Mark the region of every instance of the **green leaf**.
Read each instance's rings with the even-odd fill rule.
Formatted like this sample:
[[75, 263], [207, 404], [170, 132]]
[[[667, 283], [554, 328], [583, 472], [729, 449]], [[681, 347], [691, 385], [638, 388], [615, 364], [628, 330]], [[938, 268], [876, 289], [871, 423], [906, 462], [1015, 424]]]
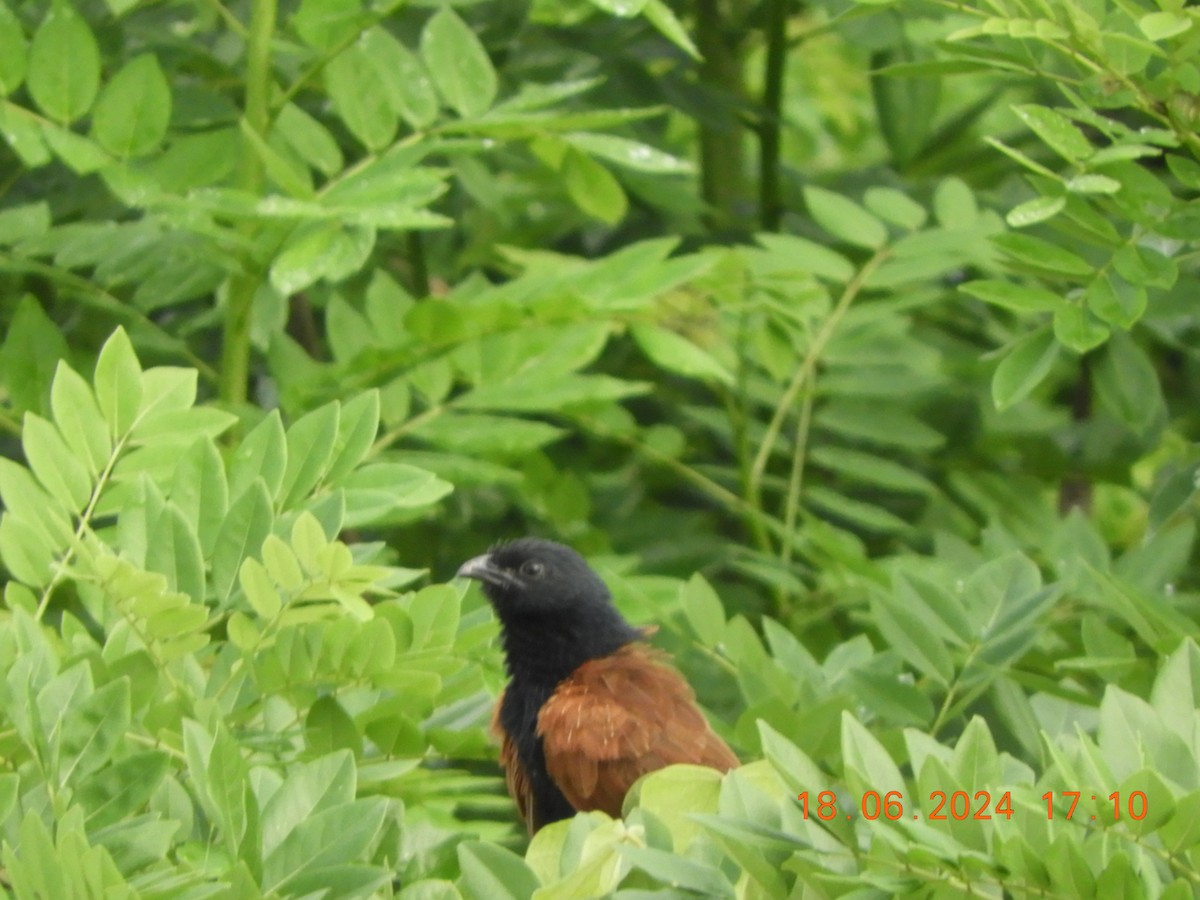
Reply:
[[305, 289], [322, 279], [337, 282], [359, 271], [367, 260], [375, 242], [374, 228], [345, 224], [318, 222], [301, 226], [292, 236], [271, 265], [270, 274], [271, 283], [279, 293], [287, 296]]
[[1156, 530], [1163, 527], [1177, 514], [1190, 506], [1200, 490], [1200, 461], [1172, 472], [1159, 484], [1152, 497], [1148, 514], [1150, 530]]
[[0, 519], [0, 556], [11, 575], [20, 582], [38, 588], [43, 587], [50, 582], [56, 555], [33, 524], [8, 511]]
[[370, 797], [323, 810], [310, 816], [295, 827], [263, 862], [263, 889], [285, 895], [289, 894], [288, 884], [300, 882], [301, 877], [333, 866], [366, 861], [365, 856], [382, 828], [391, 802], [383, 797]]
[[108, 429], [89, 384], [63, 361], [59, 360], [51, 390], [51, 407], [55, 421], [64, 438], [78, 460], [84, 461], [93, 479], [105, 468], [112, 452], [112, 445]]
[[171, 90], [155, 56], [151, 54], [143, 54], [126, 63], [105, 85], [96, 104], [92, 119], [92, 132], [99, 144], [111, 153], [123, 159], [143, 156], [158, 148], [166, 135], [171, 113]]
[[395, 515], [404, 511], [432, 505], [453, 491], [453, 485], [439, 478], [427, 470], [401, 463], [380, 463], [362, 467], [341, 480], [339, 486], [346, 494], [346, 526], [351, 527], [385, 523]]
[[1018, 312], [1054, 312], [1066, 307], [1066, 302], [1057, 294], [1043, 288], [1006, 281], [984, 279], [970, 282], [959, 287], [961, 291], [986, 302]]
[[1049, 147], [1069, 162], [1076, 163], [1083, 161], [1092, 155], [1094, 149], [1091, 143], [1078, 128], [1068, 118], [1049, 108], [1031, 104], [1014, 106], [1013, 110]]
[[91, 497], [93, 482], [84, 463], [79, 460], [71, 450], [56, 427], [48, 421], [31, 413], [26, 413], [23, 425], [22, 443], [26, 458], [33, 473], [50, 494], [68, 509], [79, 512], [85, 509]]
[[419, 424], [412, 432], [421, 439], [462, 453], [480, 456], [518, 457], [538, 449], [563, 437], [567, 431], [544, 422], [504, 416], [480, 414], [448, 413]]
[[623, 18], [632, 18], [642, 14], [647, 4], [647, 0], [589, 0], [593, 5], [612, 15]]
[[320, 51], [329, 51], [341, 44], [349, 41], [361, 31], [367, 19], [359, 0], [303, 0], [291, 20], [291, 25], [308, 45]]
[[1110, 329], [1093, 317], [1088, 310], [1080, 306], [1069, 304], [1056, 310], [1054, 316], [1054, 332], [1057, 339], [1067, 347], [1079, 353], [1084, 353], [1102, 344], [1109, 338]]
[[39, 117], [30, 111], [10, 103], [0, 103], [0, 134], [25, 166], [32, 169], [46, 165], [53, 157], [46, 146]]
[[344, 162], [341, 150], [333, 136], [324, 125], [294, 103], [288, 103], [280, 110], [273, 123], [273, 134], [277, 134], [286, 142], [287, 146], [309, 165], [326, 176], [336, 175], [342, 170]]
[[219, 605], [226, 603], [234, 587], [244, 560], [259, 551], [273, 524], [273, 516], [271, 498], [263, 481], [259, 479], [251, 484], [231, 505], [216, 539], [212, 557], [212, 581]]
[[330, 463], [339, 428], [340, 408], [337, 403], [329, 403], [305, 415], [287, 430], [287, 463], [279, 493], [281, 509], [290, 509], [306, 498], [321, 480]]
[[1066, 196], [1041, 196], [1015, 206], [1006, 216], [1006, 221], [1012, 228], [1022, 228], [1045, 221], [1055, 216], [1066, 207]]
[[874, 790], [882, 795], [889, 791], [905, 792], [905, 782], [897, 766], [881, 743], [849, 712], [843, 712], [841, 723], [841, 744], [847, 780], [853, 794], [860, 797], [868, 790]]
[[654, 363], [667, 371], [693, 378], [717, 381], [730, 387], [734, 382], [734, 375], [707, 352], [688, 339], [677, 333], [656, 325], [636, 323], [630, 327], [630, 333], [639, 346]]
[[21, 84], [26, 75], [28, 48], [20, 21], [6, 4], [0, 4], [0, 95], [6, 95], [15, 91]]
[[[52, 222], [49, 206], [44, 200], [33, 203], [16, 205], [0, 211], [0, 245], [12, 245], [27, 239], [43, 236], [49, 231]], [[0, 7], [1, 14], [4, 7]]]
[[903, 192], [892, 188], [871, 187], [864, 193], [864, 204], [867, 209], [884, 220], [907, 230], [914, 231], [924, 226], [928, 217], [926, 209]]
[[[267, 140], [244, 119], [239, 121], [238, 130], [246, 147], [258, 158], [268, 179], [282, 191], [289, 198], [298, 198], [302, 203], [313, 196], [313, 186], [307, 170], [297, 162], [295, 158]], [[286, 202], [286, 198], [277, 198], [273, 196], [265, 199], [262, 204], [270, 204]]]
[[909, 466], [886, 457], [834, 445], [813, 446], [809, 455], [813, 463], [856, 482], [899, 492], [926, 495], [934, 493], [936, 489], [930, 480]]
[[15, 807], [20, 791], [20, 776], [16, 773], [10, 772], [0, 774], [0, 821], [7, 821]]
[[289, 544], [277, 535], [271, 534], [265, 540], [262, 549], [262, 560], [272, 581], [291, 593], [297, 591], [303, 586], [304, 578], [299, 561]]
[[195, 530], [207, 559], [211, 554], [228, 510], [229, 498], [224, 463], [213, 440], [207, 436], [196, 440], [182, 456], [176, 466], [169, 493], [170, 498]]
[[1103, 406], [1135, 432], [1143, 433], [1166, 415], [1166, 408], [1158, 375], [1149, 357], [1127, 333], [1115, 330], [1093, 367], [1093, 383], [1098, 397]]
[[58, 360], [67, 357], [67, 346], [59, 330], [46, 315], [37, 300], [28, 293], [20, 299], [9, 322], [3, 345], [0, 349], [0, 379], [5, 385], [16, 415], [27, 411], [44, 412]]
[[345, 403], [341, 410], [338, 426], [338, 434], [332, 453], [332, 458], [325, 477], [330, 482], [334, 482], [357, 467], [367, 455], [377, 436], [380, 414], [380, 397], [378, 391], [372, 389]]
[[919, 672], [944, 686], [948, 686], [953, 677], [954, 668], [945, 645], [937, 635], [937, 622], [929, 610], [921, 606], [904, 603], [900, 595], [883, 590], [872, 600], [871, 609], [877, 626], [890, 645], [898, 651], [903, 658]]
[[1035, 268], [1062, 275], [1085, 277], [1091, 275], [1094, 269], [1088, 262], [1072, 252], [1056, 244], [1033, 235], [1009, 232], [992, 237], [992, 243], [1013, 260]]
[[277, 615], [282, 607], [282, 600], [265, 566], [253, 557], [246, 557], [241, 564], [238, 580], [250, 606], [260, 618], [269, 621]]
[[175, 504], [168, 502], [153, 526], [153, 533], [147, 547], [146, 568], [167, 575], [169, 588], [185, 594], [198, 603], [203, 601], [206, 595], [204, 557], [196, 532]]
[[1155, 287], [1169, 290], [1174, 286], [1178, 277], [1178, 267], [1175, 261], [1152, 247], [1140, 245], [1126, 245], [1118, 250], [1112, 257], [1113, 266], [1122, 278], [1140, 287]]
[[725, 613], [719, 597], [708, 582], [697, 572], [680, 589], [679, 598], [692, 629], [706, 646], [714, 647], [721, 643], [725, 632]]
[[497, 79], [495, 71], [485, 49], [474, 33], [450, 7], [443, 7], [429, 19], [421, 35], [420, 46], [421, 56], [439, 92], [448, 104], [464, 118], [473, 118], [481, 115], [491, 107], [497, 92]]
[[130, 684], [128, 678], [120, 678], [105, 685], [80, 701], [71, 703], [63, 712], [61, 724], [59, 772], [63, 783], [69, 783], [96, 770], [107, 762], [112, 751], [124, 737], [131, 719]]
[[424, 129], [436, 120], [439, 109], [439, 101], [429, 74], [419, 58], [398, 41], [383, 27], [375, 27], [363, 34], [359, 41], [359, 46], [373, 66], [381, 86], [394, 110], [415, 129]]
[[349, 803], [355, 799], [356, 785], [356, 773], [353, 755], [346, 751], [339, 751], [297, 765], [290, 769], [284, 782], [265, 805], [262, 816], [263, 851], [269, 857], [284, 839], [312, 815]]
[[118, 439], [124, 437], [133, 426], [142, 403], [143, 384], [141, 367], [130, 340], [123, 328], [118, 328], [106, 342], [100, 352], [96, 365], [93, 381], [99, 407], [108, 423], [112, 437]]
[[992, 560], [975, 571], [966, 582], [961, 592], [968, 616], [976, 630], [981, 647], [979, 652], [973, 655], [970, 674], [986, 679], [994, 678], [998, 669], [1024, 652], [1037, 638], [1043, 626], [1041, 619], [1053, 603], [1058, 593], [1056, 588], [1041, 588], [1041, 575], [1036, 566], [1023, 554], [1013, 552]]
[[692, 41], [687, 29], [678, 18], [670, 6], [663, 0], [649, 0], [644, 9], [645, 18], [665, 37], [695, 60], [699, 61], [702, 57], [697, 47]]
[[99, 85], [101, 65], [98, 45], [90, 27], [67, 0], [55, 0], [32, 39], [28, 60], [27, 87], [38, 107], [48, 116], [62, 123], [70, 123], [87, 113], [95, 99]]
[[887, 446], [905, 447], [917, 451], [937, 449], [946, 440], [941, 433], [906, 411], [894, 406], [885, 408], [871, 403], [848, 400], [834, 400], [822, 407], [817, 413], [815, 419], [818, 426], [829, 431]]
[[883, 222], [853, 201], [843, 196], [821, 188], [810, 186], [803, 190], [806, 206], [816, 223], [833, 236], [852, 245], [873, 249], [881, 248], [888, 240], [887, 230]]
[[0, 457], [0, 498], [3, 502], [6, 512], [20, 515], [42, 526], [46, 540], [52, 543], [60, 541], [65, 545], [74, 534], [74, 527], [70, 524], [67, 507], [58, 503], [40, 486], [27, 468], [5, 457]]
[[625, 844], [620, 847], [621, 856], [659, 882], [675, 888], [691, 891], [708, 898], [734, 898], [736, 894], [733, 886], [714, 864], [698, 862], [664, 850]]
[[356, 756], [361, 756], [363, 752], [363, 740], [354, 721], [342, 705], [333, 696], [325, 696], [318, 699], [310, 708], [304, 722], [304, 733], [305, 745], [311, 753], [329, 754], [339, 751], [349, 751]]
[[979, 210], [974, 193], [966, 183], [956, 176], [941, 180], [935, 190], [933, 204], [936, 219], [943, 228], [952, 230], [974, 228], [979, 220]]
[[291, 545], [303, 567], [308, 573], [319, 574], [319, 561], [325, 552], [329, 542], [318, 520], [311, 513], [304, 511], [295, 519], [290, 536]]
[[584, 375], [570, 374], [559, 376], [549, 385], [534, 369], [534, 374], [525, 375], [497, 384], [484, 384], [458, 399], [458, 406], [463, 409], [487, 409], [530, 412], [551, 410], [556, 411], [573, 404], [592, 403], [608, 400], [614, 400], [645, 393], [650, 388], [646, 383], [625, 381], [605, 375]]
[[1107, 195], [1117, 193], [1122, 187], [1121, 182], [1103, 175], [1089, 173], [1073, 177], [1066, 182], [1067, 191], [1076, 194], [1100, 194]]
[[562, 164], [562, 175], [567, 191], [575, 205], [582, 211], [610, 225], [614, 225], [624, 217], [628, 208], [628, 202], [624, 191], [619, 182], [607, 168], [580, 152], [572, 149], [567, 151]]
[[993, 737], [985, 720], [979, 716], [973, 716], [959, 737], [955, 746], [950, 771], [960, 784], [978, 789], [998, 785], [1001, 777], [1001, 764]]
[[1170, 39], [1191, 29], [1194, 20], [1176, 11], [1159, 11], [1146, 14], [1138, 19], [1138, 27], [1148, 39], [1156, 42]]
[[469, 896], [517, 900], [526, 900], [541, 886], [537, 878], [522, 858], [503, 847], [496, 844], [477, 841], [469, 841], [458, 844], [457, 853], [463, 884]]
[[251, 430], [234, 451], [229, 465], [229, 493], [231, 497], [238, 497], [258, 479], [262, 479], [271, 497], [278, 496], [287, 464], [287, 439], [278, 410], [272, 410]]
[[809, 240], [791, 235], [761, 234], [756, 236], [755, 241], [772, 253], [787, 261], [798, 272], [807, 272], [818, 277], [837, 283], [845, 283], [853, 277], [856, 270], [854, 265], [843, 256], [828, 248]]
[[997, 367], [992, 380], [992, 397], [997, 409], [1004, 410], [1024, 399], [1047, 377], [1058, 358], [1059, 346], [1051, 329], [1043, 327], [1023, 337], [1014, 344]]
[[171, 760], [167, 753], [156, 750], [143, 750], [123, 757], [112, 764], [93, 773], [79, 784], [76, 798], [86, 811], [88, 828], [94, 831], [116, 823], [132, 816], [144, 808], [166, 776], [171, 767]]
[[384, 85], [380, 83], [375, 62], [362, 47], [353, 44], [336, 56], [325, 66], [323, 74], [327, 91], [334, 110], [350, 131], [369, 150], [378, 152], [392, 143], [399, 125], [398, 116]]
[[564, 134], [564, 139], [571, 145], [587, 155], [600, 157], [621, 166], [634, 170], [662, 174], [685, 174], [694, 171], [694, 167], [690, 162], [671, 155], [646, 144], [612, 135], [580, 132]]

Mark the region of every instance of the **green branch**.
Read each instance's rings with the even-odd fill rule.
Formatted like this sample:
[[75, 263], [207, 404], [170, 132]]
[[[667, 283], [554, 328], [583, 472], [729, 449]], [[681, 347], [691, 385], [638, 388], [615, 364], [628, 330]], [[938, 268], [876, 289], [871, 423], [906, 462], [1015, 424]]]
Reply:
[[[220, 382], [220, 396], [226, 403], [235, 406], [245, 403], [248, 390], [251, 343], [250, 336], [254, 301], [265, 272], [257, 259], [243, 260], [244, 271], [230, 279], [226, 302]], [[265, 142], [271, 121], [270, 98], [273, 86], [271, 67], [271, 43], [274, 33], [277, 11], [276, 0], [253, 0], [247, 47], [246, 85], [244, 103], [244, 125]], [[263, 162], [253, 147], [243, 143], [239, 186], [257, 197], [265, 190], [266, 180]], [[240, 226], [240, 233], [252, 240], [258, 230], [257, 223], [247, 222]]]

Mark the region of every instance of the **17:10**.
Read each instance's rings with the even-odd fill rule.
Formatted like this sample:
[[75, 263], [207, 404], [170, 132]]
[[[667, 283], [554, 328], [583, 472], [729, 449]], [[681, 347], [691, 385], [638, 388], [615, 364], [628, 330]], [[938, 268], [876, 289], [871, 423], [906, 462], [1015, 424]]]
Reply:
[[[1143, 791], [1137, 790], [1129, 793], [1125, 799], [1125, 812], [1132, 820], [1143, 820], [1147, 814], [1148, 804], [1146, 795]], [[1065, 818], [1070, 821], [1074, 813], [1082, 792], [1078, 791], [1059, 791], [1059, 795], [1069, 800], [1069, 805], [1066, 811]], [[1108, 795], [1107, 799], [1113, 802], [1113, 820], [1120, 820], [1122, 812], [1122, 796], [1120, 791], [1116, 791]], [[1047, 819], [1053, 819], [1055, 791], [1048, 791], [1041, 796], [1047, 805]], [[1095, 802], [1097, 795], [1091, 794], [1090, 799]]]

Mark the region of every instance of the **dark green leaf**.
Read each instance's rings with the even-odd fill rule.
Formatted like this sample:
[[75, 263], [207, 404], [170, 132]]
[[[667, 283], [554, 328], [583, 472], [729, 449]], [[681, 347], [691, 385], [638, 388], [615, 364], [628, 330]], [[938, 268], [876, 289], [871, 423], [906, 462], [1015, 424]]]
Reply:
[[976, 280], [960, 286], [963, 292], [989, 303], [1019, 312], [1053, 312], [1065, 307], [1065, 301], [1057, 294], [1039, 287], [1018, 284], [1013, 282], [994, 280]]
[[1049, 374], [1059, 355], [1059, 346], [1051, 329], [1042, 328], [1022, 338], [1014, 344], [996, 369], [992, 382], [992, 397], [997, 409], [1004, 410], [1028, 396]]
[[1166, 412], [1159, 379], [1152, 363], [1144, 351], [1125, 332], [1114, 332], [1101, 353], [1093, 369], [1094, 385], [1100, 402], [1115, 416], [1136, 432], [1142, 433], [1152, 426]]

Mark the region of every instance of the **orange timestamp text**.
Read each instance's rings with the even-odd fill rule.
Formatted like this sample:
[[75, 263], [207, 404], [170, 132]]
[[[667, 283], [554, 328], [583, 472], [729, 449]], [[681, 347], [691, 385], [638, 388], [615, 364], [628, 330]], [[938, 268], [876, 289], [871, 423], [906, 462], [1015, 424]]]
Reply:
[[[904, 793], [896, 790], [881, 793], [872, 789], [863, 794], [856, 809], [839, 808], [837, 792], [825, 790], [816, 793], [810, 808], [810, 791], [801, 792], [797, 797], [805, 819], [812, 817], [824, 821], [840, 818], [851, 819], [857, 813], [861, 818], [872, 821], [882, 819], [894, 821], [905, 817]], [[1000, 792], [993, 806], [993, 793], [987, 790], [946, 792], [937, 790], [929, 794], [930, 811], [923, 818], [928, 821], [1011, 819], [1014, 814], [1011, 791]], [[1112, 805], [1111, 821], [1119, 820], [1124, 816], [1140, 822], [1148, 814], [1148, 800], [1144, 791], [1136, 790], [1125, 794], [1119, 791], [1112, 792], [1106, 798]], [[1078, 803], [1085, 794], [1081, 791], [1047, 791], [1040, 797], [1046, 804], [1047, 819], [1071, 820], [1075, 817]], [[912, 820], [922, 818], [920, 811], [911, 815]], [[1097, 800], [1097, 794], [1089, 794], [1091, 802]], [[1091, 820], [1097, 820], [1097, 815], [1089, 813]]]

